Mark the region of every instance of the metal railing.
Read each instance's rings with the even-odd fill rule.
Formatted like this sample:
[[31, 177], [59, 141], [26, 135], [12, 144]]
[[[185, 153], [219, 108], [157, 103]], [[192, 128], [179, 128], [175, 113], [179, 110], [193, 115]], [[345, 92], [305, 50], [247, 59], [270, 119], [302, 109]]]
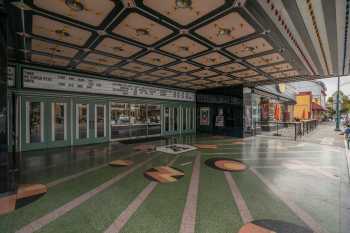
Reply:
[[317, 120], [306, 120], [308, 121], [292, 122], [285, 122], [267, 121], [263, 121], [255, 122], [253, 131], [254, 135], [258, 135], [275, 136], [289, 138], [296, 140], [309, 133], [314, 130], [317, 126], [318, 123]]

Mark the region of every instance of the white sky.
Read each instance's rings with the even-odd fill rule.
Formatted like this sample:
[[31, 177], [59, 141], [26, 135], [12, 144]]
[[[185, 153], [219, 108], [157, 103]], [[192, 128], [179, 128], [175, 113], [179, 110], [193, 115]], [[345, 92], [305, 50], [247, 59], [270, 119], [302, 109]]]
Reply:
[[[326, 85], [327, 91], [327, 98], [333, 94], [337, 89], [337, 78], [335, 77], [333, 78], [322, 79], [318, 80], [321, 81]], [[350, 76], [344, 76], [340, 78], [340, 90], [346, 95], [350, 95]]]

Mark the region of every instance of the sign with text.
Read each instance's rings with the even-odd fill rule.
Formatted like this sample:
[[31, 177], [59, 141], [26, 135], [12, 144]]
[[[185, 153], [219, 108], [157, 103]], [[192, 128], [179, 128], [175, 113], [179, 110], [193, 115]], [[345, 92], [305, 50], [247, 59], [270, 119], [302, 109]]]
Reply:
[[11, 66], [8, 66], [7, 69], [7, 79], [8, 87], [14, 87], [15, 85], [15, 67]]
[[88, 93], [123, 96], [163, 99], [195, 102], [195, 94], [192, 92], [181, 91], [155, 87], [120, 82], [117, 81], [102, 80], [91, 78], [69, 75], [42, 71], [27, 69], [23, 69], [23, 88], [31, 88], [51, 90], [57, 90], [75, 92], [84, 93]]

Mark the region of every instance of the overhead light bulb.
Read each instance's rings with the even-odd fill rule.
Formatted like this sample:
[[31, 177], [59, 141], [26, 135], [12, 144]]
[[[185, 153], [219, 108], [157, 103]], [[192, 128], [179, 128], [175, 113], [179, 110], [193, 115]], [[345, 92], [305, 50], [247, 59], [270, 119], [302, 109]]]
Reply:
[[77, 12], [82, 11], [84, 10], [84, 6], [81, 0], [65, 0], [65, 4], [72, 10]]
[[176, 7], [179, 8], [186, 9], [191, 8], [192, 4], [192, 1], [190, 0], [175, 0]]

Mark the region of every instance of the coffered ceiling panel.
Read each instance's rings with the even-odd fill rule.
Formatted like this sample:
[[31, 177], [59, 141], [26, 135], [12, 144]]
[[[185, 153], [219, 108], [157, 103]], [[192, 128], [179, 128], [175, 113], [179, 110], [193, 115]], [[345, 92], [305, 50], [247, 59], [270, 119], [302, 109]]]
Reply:
[[258, 38], [251, 40], [226, 48], [227, 51], [238, 57], [244, 57], [258, 54], [264, 52], [268, 51], [273, 50], [273, 48], [270, 43], [269, 43], [263, 38]]
[[230, 64], [225, 64], [220, 66], [214, 67], [214, 69], [227, 73], [232, 73], [232, 72], [246, 69], [246, 67], [238, 63], [228, 63]]
[[191, 81], [192, 84], [199, 85], [203, 85], [211, 83], [210, 81], [203, 79], [199, 79], [197, 80]]
[[129, 71], [127, 71], [120, 69], [115, 69], [111, 71], [110, 74], [117, 77], [129, 78], [134, 76], [137, 74]]
[[290, 71], [281, 72], [277, 73], [271, 74], [272, 77], [277, 78], [282, 78], [291, 77], [299, 75], [299, 72], [295, 70], [292, 70]]
[[115, 5], [114, 1], [108, 0], [78, 0], [80, 1], [74, 0], [34, 0], [33, 3], [38, 7], [45, 10], [56, 13], [75, 20], [88, 24], [95, 26], [99, 26], [102, 22], [112, 10]]
[[202, 70], [191, 73], [191, 75], [193, 75], [200, 78], [209, 77], [213, 76], [218, 74], [219, 73], [209, 70], [205, 69], [203, 70]]
[[177, 23], [181, 25], [187, 25], [206, 15], [207, 14], [212, 11], [223, 5], [226, 2], [223, 0], [193, 0], [189, 1], [179, 0], [175, 1], [167, 0], [144, 0], [143, 3], [146, 6], [152, 9], [169, 18]]
[[233, 12], [219, 18], [208, 24], [196, 30], [195, 32], [210, 41], [216, 45], [221, 45], [238, 39], [251, 34], [257, 31], [237, 12]]
[[81, 63], [76, 66], [77, 69], [89, 72], [96, 73], [104, 73], [102, 72], [106, 71], [107, 67], [105, 66], [93, 64], [85, 63]]
[[181, 82], [176, 84], [177, 87], [186, 88], [191, 88], [191, 86], [194, 86], [190, 83], [186, 82]]
[[246, 61], [255, 66], [259, 66], [271, 64], [284, 61], [284, 58], [278, 53], [272, 53], [274, 54], [270, 54], [254, 58], [249, 59]]
[[157, 22], [150, 19], [135, 12], [132, 12], [126, 16], [113, 30], [113, 33], [129, 38], [133, 40], [147, 45], [151, 45], [157, 42], [173, 33], [173, 31]]
[[140, 75], [142, 76], [137, 76], [133, 79], [145, 81], [147, 82], [150, 82], [160, 80], [160, 78], [155, 76], [145, 75]]
[[31, 49], [35, 51], [47, 53], [48, 54], [62, 56], [71, 58], [75, 56], [79, 51], [76, 49], [65, 46], [60, 45], [39, 40], [38, 40], [35, 39], [31, 40]]
[[180, 62], [182, 63], [179, 63], [175, 65], [169, 67], [170, 69], [180, 72], [189, 72], [199, 69], [199, 67], [185, 62]]
[[84, 59], [84, 61], [100, 64], [110, 66], [114, 65], [120, 62], [121, 60], [119, 59], [107, 56], [95, 53], [89, 53]]
[[161, 47], [160, 49], [164, 51], [178, 56], [184, 58], [195, 55], [196, 54], [207, 50], [208, 48], [205, 46], [193, 40], [188, 37], [183, 36]]
[[176, 75], [177, 73], [163, 69], [160, 69], [156, 71], [150, 73], [150, 75], [154, 75], [160, 77], [168, 77]]
[[71, 60], [66, 59], [49, 56], [42, 55], [36, 54], [31, 54], [31, 61], [35, 63], [40, 63], [51, 66], [55, 66], [64, 67], [68, 65], [70, 61]]
[[203, 65], [207, 66], [218, 65], [231, 60], [227, 57], [217, 52], [211, 52], [211, 53], [198, 57], [192, 60]]
[[259, 74], [255, 71], [250, 69], [246, 70], [240, 72], [238, 72], [231, 74], [234, 75], [236, 77], [243, 78], [256, 75]]
[[173, 85], [177, 83], [177, 81], [168, 79], [164, 79], [157, 81], [157, 83], [165, 85]]
[[92, 34], [90, 31], [83, 30], [83, 29], [76, 27], [54, 20], [41, 16], [37, 15], [33, 15], [32, 32], [33, 34], [44, 37], [63, 42], [80, 46], [83, 46]]
[[134, 62], [131, 62], [127, 64], [121, 67], [121, 68], [132, 71], [139, 72], [144, 72], [149, 70], [153, 68], [154, 67], [149, 66]]
[[242, 81], [236, 80], [231, 80], [227, 81], [224, 81], [223, 84], [228, 85], [237, 85], [242, 83]]
[[270, 73], [275, 72], [279, 72], [281, 71], [293, 69], [293, 65], [292, 67], [289, 63], [283, 63], [281, 64], [280, 64], [264, 67], [260, 69], [264, 71], [265, 72]]
[[137, 53], [141, 51], [142, 49], [136, 46], [117, 40], [110, 38], [104, 38], [96, 47], [95, 49], [104, 52], [123, 57], [130, 57]]
[[200, 90], [208, 88], [205, 86], [198, 85], [194, 85], [189, 88], [195, 90]]
[[227, 76], [225, 76], [221, 75], [223, 76], [219, 76], [208, 78], [208, 80], [209, 80], [217, 82], [228, 81], [228, 80], [232, 80], [232, 78]]
[[246, 81], [253, 82], [268, 80], [269, 79], [261, 75], [258, 75], [260, 76], [256, 76], [243, 79]]
[[187, 82], [188, 81], [194, 80], [196, 78], [189, 76], [185, 75], [181, 75], [173, 78], [172, 79], [179, 81]]
[[161, 66], [168, 64], [175, 61], [175, 59], [165, 55], [154, 52], [151, 52], [142, 57], [137, 59], [139, 61], [143, 61], [141, 62], [147, 63], [152, 65]]

